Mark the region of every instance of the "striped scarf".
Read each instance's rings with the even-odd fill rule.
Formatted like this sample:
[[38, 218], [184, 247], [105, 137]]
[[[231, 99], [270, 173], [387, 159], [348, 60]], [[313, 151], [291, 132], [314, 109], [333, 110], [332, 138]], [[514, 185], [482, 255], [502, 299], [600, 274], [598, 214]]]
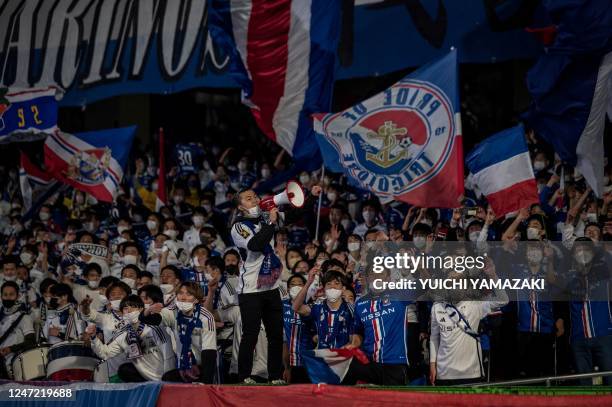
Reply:
[[182, 312], [178, 312], [177, 317], [177, 327], [179, 338], [181, 345], [181, 352], [177, 360], [178, 368], [184, 379], [187, 378], [193, 379], [199, 377], [199, 372], [197, 368], [196, 359], [191, 350], [192, 340], [192, 333], [195, 328], [202, 328], [202, 322], [200, 318], [201, 306], [200, 304], [196, 304], [192, 316], [185, 316]]

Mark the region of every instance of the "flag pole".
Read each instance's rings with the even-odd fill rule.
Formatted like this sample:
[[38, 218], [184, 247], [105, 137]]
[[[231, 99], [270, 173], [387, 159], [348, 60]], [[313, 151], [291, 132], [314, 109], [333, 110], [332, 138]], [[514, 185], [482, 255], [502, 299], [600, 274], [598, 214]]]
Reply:
[[160, 126], [158, 135], [159, 137], [159, 154], [158, 177], [158, 186], [156, 202], [156, 211], [159, 211], [161, 207], [167, 204], [166, 177], [165, 154], [164, 149], [165, 145], [164, 130]]
[[[320, 217], [321, 205], [322, 207], [323, 190], [322, 190], [318, 198], [317, 216], [315, 234], [315, 240], [317, 240], [318, 242], [319, 234]], [[320, 181], [322, 181], [325, 175], [325, 167], [326, 166], [322, 165]]]

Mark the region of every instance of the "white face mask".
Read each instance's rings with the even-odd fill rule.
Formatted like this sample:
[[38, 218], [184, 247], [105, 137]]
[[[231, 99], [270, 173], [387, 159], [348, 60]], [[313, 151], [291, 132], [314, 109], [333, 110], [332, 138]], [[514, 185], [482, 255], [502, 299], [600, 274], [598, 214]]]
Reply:
[[294, 286], [289, 290], [289, 294], [291, 299], [295, 299], [301, 290], [303, 288], [300, 286]]
[[360, 249], [360, 242], [350, 242], [352, 243], [348, 243], [348, 250], [352, 252], [359, 251]]
[[539, 171], [543, 170], [546, 166], [545, 162], [543, 161], [537, 160], [539, 161], [534, 161], [533, 166], [534, 170]]
[[597, 214], [595, 213], [587, 213], [586, 216], [588, 222], [591, 223], [597, 223], [598, 219]]
[[27, 252], [24, 252], [20, 254], [20, 260], [26, 265], [28, 265], [32, 263], [34, 259], [34, 257], [31, 253]]
[[575, 259], [580, 265], [585, 266], [591, 262], [593, 258], [593, 254], [592, 252], [587, 250], [588, 251], [577, 251], [575, 255]]
[[174, 285], [170, 284], [161, 284], [160, 287], [161, 291], [162, 289], [163, 294], [171, 294], [174, 289]]
[[248, 209], [247, 211], [248, 217], [255, 218], [259, 217], [261, 213], [261, 210], [259, 206], [257, 205], [253, 207]]
[[110, 300], [111, 307], [113, 310], [118, 311], [120, 306], [121, 300], [112, 300], [111, 302]]
[[97, 289], [99, 285], [99, 281], [97, 280], [88, 280], [88, 286], [92, 289]]
[[169, 237], [170, 239], [174, 240], [178, 236], [178, 232], [179, 231], [171, 229], [173, 230], [165, 230], [163, 233]]
[[122, 278], [121, 281], [128, 285], [130, 288], [134, 288], [135, 286], [136, 280], [132, 279], [133, 278], [129, 278], [125, 277], [127, 278]]
[[531, 240], [534, 239], [538, 239], [540, 238], [540, 234], [539, 229], [531, 227], [529, 228], [527, 228], [527, 239]]
[[93, 222], [86, 222], [83, 226], [86, 231], [92, 233], [94, 232], [94, 226]]
[[207, 281], [209, 281], [213, 280], [213, 277], [211, 273], [205, 273], [204, 275]]
[[128, 323], [133, 324], [138, 322], [139, 320], [139, 316], [140, 312], [138, 311], [134, 311], [123, 315], [122, 319]]
[[45, 221], [47, 221], [50, 217], [50, 213], [48, 212], [40, 212], [39, 215], [40, 220]]
[[331, 289], [325, 289], [325, 293], [326, 297], [327, 300], [333, 303], [337, 301], [341, 297], [342, 291], [343, 290], [333, 288]]
[[375, 214], [375, 212], [371, 211], [363, 211], [362, 214], [362, 216], [364, 220], [366, 223], [370, 223], [374, 220]]
[[300, 183], [303, 184], [307, 184], [310, 180], [310, 179], [309, 175], [301, 175], [299, 178]]
[[123, 256], [123, 264], [126, 265], [136, 265], [138, 262], [138, 257], [135, 255], [127, 255]]
[[177, 308], [181, 311], [183, 312], [187, 312], [191, 311], [194, 307], [194, 303], [188, 302], [183, 302], [177, 301], [176, 304]]
[[528, 251], [527, 254], [527, 259], [530, 264], [538, 264], [542, 261], [543, 257], [543, 255], [542, 251], [538, 250], [534, 250], [532, 251]]
[[426, 238], [423, 236], [419, 236], [414, 236], [413, 238], [413, 242], [416, 248], [417, 247], [419, 249], [423, 249], [426, 245]]
[[117, 226], [117, 231], [119, 235], [120, 235], [124, 232], [130, 229], [128, 226]]
[[263, 178], [267, 178], [269, 177], [271, 172], [270, 171], [269, 169], [265, 168], [261, 170], [262, 179]]
[[149, 230], [154, 230], [157, 226], [157, 222], [153, 220], [147, 220], [146, 225]]
[[331, 192], [327, 194], [327, 197], [330, 202], [336, 201], [334, 200], [337, 198], [337, 194], [335, 192]]
[[201, 227], [204, 223], [204, 217], [200, 216], [193, 216], [192, 219], [193, 225], [197, 228]]
[[172, 197], [175, 204], [179, 204], [183, 202], [184, 201], [184, 197], [181, 195], [176, 195]]
[[475, 242], [477, 241], [480, 235], [480, 231], [474, 231], [469, 233], [469, 237], [470, 241]]

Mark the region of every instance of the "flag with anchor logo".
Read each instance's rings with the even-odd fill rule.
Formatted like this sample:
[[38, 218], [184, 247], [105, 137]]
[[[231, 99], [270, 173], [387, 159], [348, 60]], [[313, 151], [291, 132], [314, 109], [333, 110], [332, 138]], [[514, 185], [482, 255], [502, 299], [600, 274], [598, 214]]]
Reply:
[[341, 112], [315, 115], [314, 122], [317, 138], [326, 166], [335, 172], [344, 172], [355, 186], [373, 192], [384, 202], [396, 199], [419, 206], [452, 208], [459, 206], [464, 189], [461, 129], [459, 102], [457, 63], [457, 51], [453, 50], [442, 58], [419, 69], [380, 93]]

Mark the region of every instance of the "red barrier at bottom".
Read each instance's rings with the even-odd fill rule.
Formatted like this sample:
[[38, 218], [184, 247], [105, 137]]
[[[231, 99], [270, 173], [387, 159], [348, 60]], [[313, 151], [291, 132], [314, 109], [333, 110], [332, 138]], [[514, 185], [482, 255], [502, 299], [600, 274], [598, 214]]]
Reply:
[[305, 406], [319, 407], [370, 406], [430, 406], [434, 407], [459, 406], [532, 407], [605, 405], [612, 406], [612, 396], [587, 395], [549, 396], [480, 394], [444, 394], [408, 391], [374, 390], [340, 386], [318, 385], [264, 386], [227, 386], [163, 384], [156, 407], [234, 406], [238, 407], [275, 406], [292, 407]]

